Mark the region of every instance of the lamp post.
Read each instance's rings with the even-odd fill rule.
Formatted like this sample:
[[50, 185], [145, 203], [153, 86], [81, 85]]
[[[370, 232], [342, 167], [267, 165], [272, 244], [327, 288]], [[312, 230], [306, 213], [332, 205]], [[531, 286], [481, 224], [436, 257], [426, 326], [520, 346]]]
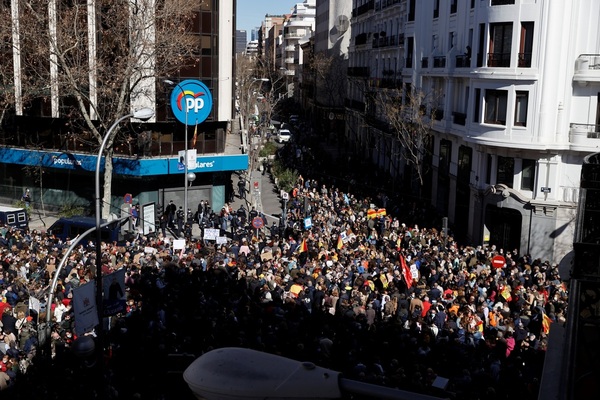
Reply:
[[[188, 179], [188, 116], [188, 107], [185, 107], [185, 117], [184, 142], [185, 140], [184, 149], [184, 220], [187, 224], [188, 220]], [[182, 94], [185, 96], [185, 91], [181, 85], [170, 80], [167, 79], [163, 82], [169, 85], [178, 87]]]
[[102, 304], [103, 300], [102, 289], [101, 236], [101, 225], [102, 213], [100, 195], [100, 170], [101, 160], [106, 144], [112, 136], [113, 132], [120, 122], [128, 118], [133, 118], [145, 121], [154, 116], [154, 110], [147, 108], [143, 108], [130, 114], [118, 118], [108, 130], [102, 141], [98, 154], [96, 162], [95, 177], [95, 203], [96, 213], [95, 218], [96, 240], [96, 293], [97, 309], [99, 321], [99, 327], [98, 332], [99, 342], [102, 343], [102, 332], [103, 328], [102, 324], [103, 314]]

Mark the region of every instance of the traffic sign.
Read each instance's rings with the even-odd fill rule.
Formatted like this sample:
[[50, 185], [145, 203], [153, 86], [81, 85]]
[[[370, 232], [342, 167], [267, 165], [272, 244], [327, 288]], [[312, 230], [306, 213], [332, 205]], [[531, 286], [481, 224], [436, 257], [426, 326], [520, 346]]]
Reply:
[[497, 255], [492, 258], [492, 266], [495, 268], [503, 268], [506, 262], [505, 257], [501, 255]]
[[132, 194], [128, 193], [124, 195], [124, 202], [128, 204], [132, 204], [132, 200], [133, 200]]
[[254, 217], [252, 221], [252, 226], [256, 229], [260, 229], [264, 226], [264, 222], [262, 218], [260, 217]]
[[253, 184], [254, 189], [257, 190], [259, 189], [259, 185], [258, 181], [254, 181]]

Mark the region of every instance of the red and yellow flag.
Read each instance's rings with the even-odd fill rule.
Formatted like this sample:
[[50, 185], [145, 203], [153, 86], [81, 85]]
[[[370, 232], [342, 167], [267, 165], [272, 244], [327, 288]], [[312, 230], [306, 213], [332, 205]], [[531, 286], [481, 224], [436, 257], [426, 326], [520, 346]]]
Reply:
[[400, 256], [401, 263], [402, 267], [402, 275], [404, 278], [406, 282], [408, 288], [412, 287], [412, 285], [413, 281], [411, 272], [409, 267], [407, 266], [406, 261], [404, 256]]
[[341, 236], [342, 235], [338, 236], [337, 244], [336, 247], [338, 250], [343, 248], [343, 240]]
[[542, 324], [542, 328], [544, 333], [547, 334], [549, 333], [551, 323], [553, 322], [551, 318], [549, 317], [544, 313], [543, 316]]
[[300, 253], [309, 251], [308, 250], [307, 243], [306, 244], [306, 239], [303, 239], [301, 243], [298, 248], [298, 252]]

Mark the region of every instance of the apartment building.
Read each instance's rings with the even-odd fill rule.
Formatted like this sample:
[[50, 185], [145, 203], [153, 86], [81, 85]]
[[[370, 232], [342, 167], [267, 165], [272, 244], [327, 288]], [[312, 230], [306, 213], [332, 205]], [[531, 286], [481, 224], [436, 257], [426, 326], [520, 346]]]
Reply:
[[[37, 24], [34, 29], [46, 29], [39, 37], [50, 38], [60, 45], [71, 38], [56, 33], [65, 24], [80, 27], [76, 33], [83, 35], [77, 43], [78, 57], [66, 55], [65, 63], [81, 62], [73, 79], [81, 79], [82, 92], [92, 121], [119, 101], [125, 102], [125, 113], [144, 107], [154, 110], [156, 116], [146, 122], [128, 119], [122, 122], [113, 147], [113, 210], [123, 203], [123, 194], [131, 194], [135, 201], [165, 203], [165, 196], [182, 204], [182, 193], [185, 182], [184, 172], [179, 166], [179, 152], [184, 149], [187, 136], [189, 150], [195, 150], [197, 155], [194, 186], [190, 189], [190, 205], [195, 205], [201, 199], [209, 199], [215, 206], [223, 202], [231, 171], [246, 169], [249, 161], [236, 147], [237, 153], [227, 154], [226, 138], [234, 112], [234, 64], [236, 43], [235, 24], [235, 0], [213, 0], [191, 5], [191, 13], [184, 15], [172, 14], [173, 25], [188, 20], [194, 42], [189, 53], [166, 60], [157, 55], [156, 46], [170, 47], [174, 43], [161, 43], [158, 32], [166, 33], [162, 18], [168, 18], [163, 9], [154, 12], [152, 2], [136, 2], [136, 8], [117, 11], [118, 7], [101, 7], [101, 2], [76, 3], [57, 0], [49, 3], [47, 9], [37, 10], [41, 18], [47, 18], [48, 24]], [[49, 49], [52, 40], [40, 40], [33, 44], [26, 30], [28, 14], [24, 12], [25, 2], [13, 1], [0, 4], [0, 12], [7, 18], [0, 32], [10, 43], [3, 43], [0, 64], [11, 80], [1, 86], [9, 90], [0, 92], [5, 100], [0, 137], [3, 145], [0, 149], [0, 195], [7, 201], [20, 198], [23, 187], [31, 188], [36, 206], [43, 200], [46, 206], [74, 205], [89, 206], [94, 196], [92, 181], [99, 144], [97, 139], [86, 133], [86, 127], [74, 118], [78, 105], [64, 83], [66, 74], [56, 67], [57, 54]], [[211, 91], [213, 107], [205, 121], [197, 125], [186, 126], [175, 118], [171, 105], [170, 96], [179, 83], [187, 79], [199, 80]], [[105, 94], [107, 83], [102, 77], [110, 77], [110, 60], [115, 64], [129, 52], [126, 47], [110, 48], [111, 41], [115, 43], [123, 37], [128, 38], [129, 51], [139, 52], [138, 63], [130, 81], [112, 85], [123, 88], [123, 99], [107, 98]], [[35, 58], [42, 67], [33, 74], [27, 69]], [[39, 77], [39, 95], [33, 89], [31, 76]], [[43, 171], [43, 181], [37, 178], [24, 170]], [[100, 56], [109, 66], [100, 72], [98, 68]], [[162, 74], [165, 65], [175, 73]], [[116, 15], [129, 15], [131, 20], [116, 18]], [[111, 24], [115, 26], [107, 33], [106, 28]], [[103, 122], [110, 127], [112, 120]]]
[[397, 179], [411, 173], [406, 166], [393, 160], [398, 142], [370, 118], [377, 110], [367, 106], [369, 93], [380, 91], [401, 91], [410, 85], [425, 92], [436, 93], [432, 138], [425, 163], [431, 166], [421, 192], [449, 220], [451, 229], [462, 243], [487, 244], [557, 263], [568, 263], [572, 249], [581, 167], [584, 157], [598, 150], [600, 143], [600, 67], [600, 44], [594, 22], [600, 13], [600, 3], [590, 0], [565, 2], [542, 0], [449, 0], [354, 0], [351, 19], [352, 35], [349, 54], [346, 139], [354, 145], [354, 150]]
[[295, 83], [298, 79], [296, 72], [299, 67], [304, 62], [302, 49], [300, 44], [310, 39], [314, 32], [315, 26], [316, 0], [305, 0], [304, 2], [296, 4], [292, 10], [290, 17], [286, 20], [283, 26], [283, 35], [280, 47], [281, 61], [279, 68], [286, 77], [288, 98], [298, 94], [295, 90]]

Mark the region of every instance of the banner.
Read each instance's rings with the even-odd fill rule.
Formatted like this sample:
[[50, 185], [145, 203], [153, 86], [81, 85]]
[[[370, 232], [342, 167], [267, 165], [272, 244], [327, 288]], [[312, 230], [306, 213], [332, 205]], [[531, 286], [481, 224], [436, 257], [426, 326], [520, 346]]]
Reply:
[[125, 311], [126, 307], [125, 273], [125, 268], [123, 268], [107, 275], [103, 276], [103, 316], [111, 316]]
[[75, 325], [75, 335], [80, 336], [91, 331], [99, 324], [98, 315], [95, 298], [95, 279], [85, 284], [77, 287], [73, 289], [73, 296], [72, 300], [74, 313]]

